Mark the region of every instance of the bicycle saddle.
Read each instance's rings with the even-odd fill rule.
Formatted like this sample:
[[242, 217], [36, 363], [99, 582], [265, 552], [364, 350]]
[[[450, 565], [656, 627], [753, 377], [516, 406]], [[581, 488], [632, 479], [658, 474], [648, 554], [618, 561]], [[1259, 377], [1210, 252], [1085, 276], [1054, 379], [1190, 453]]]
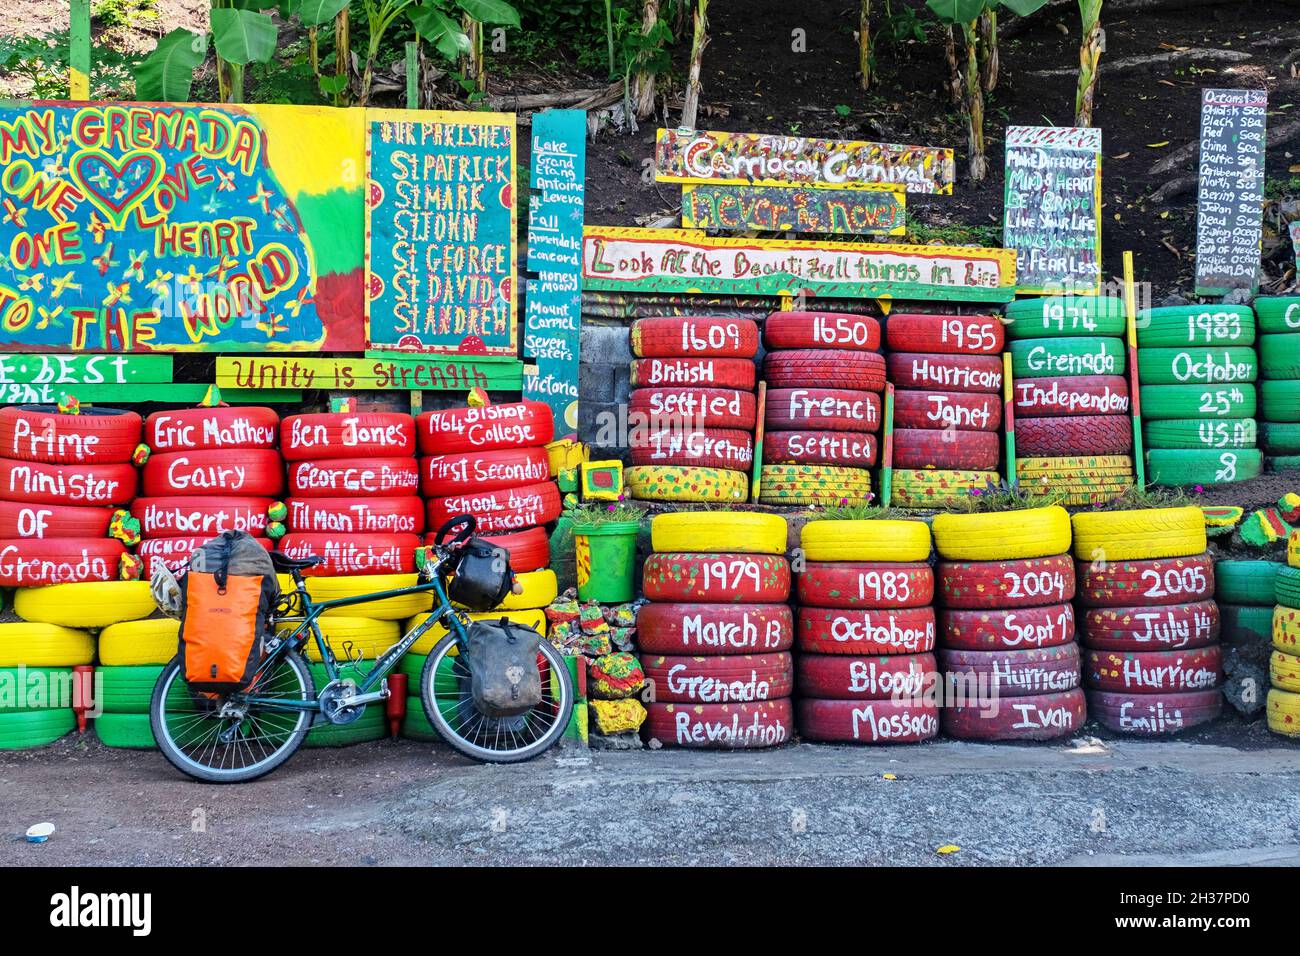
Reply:
[[271, 551], [270, 556], [277, 571], [288, 572], [295, 570], [304, 570], [322, 564], [325, 558], [314, 555], [300, 559], [295, 559], [276, 551]]

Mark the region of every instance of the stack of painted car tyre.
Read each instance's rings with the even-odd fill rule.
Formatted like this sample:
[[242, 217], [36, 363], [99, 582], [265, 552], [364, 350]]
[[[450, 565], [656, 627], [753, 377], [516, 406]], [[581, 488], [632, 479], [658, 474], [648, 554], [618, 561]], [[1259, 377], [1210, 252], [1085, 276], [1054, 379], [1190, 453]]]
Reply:
[[1275, 472], [1300, 470], [1300, 296], [1257, 298], [1254, 303], [1259, 329], [1260, 416], [1261, 420], [1260, 437], [1269, 470]]
[[879, 323], [872, 317], [847, 313], [775, 312], [764, 323], [765, 424], [758, 500], [765, 504], [794, 506], [829, 503], [866, 503], [872, 499], [870, 469], [877, 463], [885, 371]]
[[1138, 317], [1138, 362], [1148, 481], [1160, 485], [1210, 485], [1251, 479], [1261, 472], [1262, 454], [1257, 448], [1256, 389], [1255, 314], [1249, 306], [1209, 304], [1201, 306], [1179, 306], [1144, 310]]
[[1279, 562], [1252, 558], [1219, 560], [1215, 564], [1215, 596], [1220, 622], [1220, 636], [1225, 674], [1232, 679], [1236, 663], [1248, 664], [1253, 670], [1267, 665], [1272, 642], [1272, 627], [1274, 615], [1276, 578], [1283, 565]]
[[932, 527], [940, 562], [937, 569], [938, 600], [940, 604], [938, 659], [948, 697], [943, 712], [943, 728], [946, 735], [965, 740], [1044, 740], [1068, 736], [1082, 728], [1086, 715], [1074, 616], [1075, 572], [1069, 553], [1071, 535], [1070, 518], [1063, 508], [1055, 507], [998, 513], [937, 515]]
[[26, 623], [0, 623], [0, 683], [7, 690], [0, 697], [0, 750], [21, 749], [39, 746], [55, 741], [73, 729], [77, 722], [72, 706], [77, 699], [73, 667], [90, 664], [95, 655], [95, 640], [88, 631], [53, 625]]
[[805, 740], [868, 743], [918, 742], [936, 736], [939, 729], [935, 646], [934, 573], [928, 562], [931, 546], [929, 527], [920, 521], [864, 520], [823, 520], [806, 523], [800, 535], [805, 565], [798, 578], [798, 598], [796, 683], [800, 698], [797, 704], [797, 725]]
[[637, 632], [642, 666], [653, 693], [642, 735], [665, 746], [728, 749], [768, 747], [789, 741], [792, 729], [792, 615], [789, 607], [790, 567], [786, 559], [787, 531], [785, 519], [775, 515], [710, 511], [657, 516], [651, 523], [652, 551], [644, 565], [643, 592], [649, 602], [638, 611]]
[[1215, 602], [1214, 564], [1207, 550], [1204, 516], [1198, 507], [1083, 513], [1074, 515], [1075, 554], [1079, 572], [1080, 633], [1084, 646], [1084, 676], [1091, 716], [1111, 731], [1146, 736], [1174, 733], [1217, 718], [1222, 709], [1219, 611]]
[[631, 497], [645, 500], [686, 502], [707, 501], [744, 502], [749, 494], [756, 410], [754, 357], [758, 348], [758, 327], [753, 320], [730, 317], [646, 317], [631, 324], [632, 361], [628, 421], [631, 464], [624, 476]]
[[889, 380], [894, 384], [893, 479], [892, 503], [904, 507], [937, 508], [1000, 480], [1002, 399], [1002, 352], [1005, 334], [997, 316], [894, 314], [887, 319], [886, 332], [889, 349]]
[[1292, 737], [1300, 737], [1300, 532], [1292, 532], [1288, 541], [1287, 566], [1278, 570], [1275, 582], [1276, 606], [1272, 628], [1273, 651], [1270, 658], [1269, 669], [1271, 687], [1265, 704], [1268, 727], [1275, 732]]
[[27, 587], [61, 583], [118, 580], [126, 547], [108, 536], [115, 508], [129, 504], [136, 494], [138, 474], [131, 458], [141, 436], [141, 418], [134, 412], [100, 408], [80, 414], [63, 414], [54, 406], [30, 405], [0, 408], [0, 587]]
[[283, 489], [284, 473], [279, 445], [279, 417], [272, 409], [259, 407], [212, 407], [153, 412], [145, 422], [145, 439], [151, 453], [144, 467], [142, 494], [130, 508], [141, 525], [140, 555], [144, 558], [146, 577], [153, 557], [158, 557], [175, 571], [185, 566], [193, 550], [223, 531], [239, 530], [251, 534], [269, 549], [274, 546], [266, 536], [268, 509]]
[[1108, 501], [1130, 488], [1135, 480], [1129, 382], [1126, 375], [1125, 316], [1121, 300], [1106, 296], [1058, 296], [1013, 302], [1006, 308], [1007, 333], [1013, 368], [1013, 403], [1018, 482], [1025, 489], [1058, 497], [1067, 505], [1082, 505]]

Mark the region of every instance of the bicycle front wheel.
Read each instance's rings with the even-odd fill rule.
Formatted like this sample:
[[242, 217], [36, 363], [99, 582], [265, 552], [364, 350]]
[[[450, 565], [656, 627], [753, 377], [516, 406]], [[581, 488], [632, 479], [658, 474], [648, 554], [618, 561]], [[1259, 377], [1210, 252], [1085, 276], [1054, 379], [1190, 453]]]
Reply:
[[[223, 783], [246, 782], [265, 775], [284, 763], [300, 747], [316, 715], [311, 709], [281, 710], [253, 704], [226, 716], [220, 714], [220, 701], [208, 703], [190, 693], [177, 656], [164, 668], [155, 686], [150, 706], [150, 720], [155, 740], [165, 758], [180, 771], [202, 782]], [[255, 692], [258, 697], [294, 701], [314, 701], [316, 696], [313, 679], [303, 658], [296, 652], [285, 652], [258, 683]]]
[[480, 712], [471, 697], [469, 668], [459, 654], [455, 633], [449, 633], [440, 640], [427, 657], [421, 677], [421, 696], [427, 718], [440, 737], [463, 754], [484, 762], [509, 763], [526, 761], [546, 751], [560, 739], [568, 725], [575, 700], [573, 681], [562, 655], [544, 638], [539, 645], [538, 663], [542, 678], [542, 699], [537, 705], [517, 717], [493, 717]]

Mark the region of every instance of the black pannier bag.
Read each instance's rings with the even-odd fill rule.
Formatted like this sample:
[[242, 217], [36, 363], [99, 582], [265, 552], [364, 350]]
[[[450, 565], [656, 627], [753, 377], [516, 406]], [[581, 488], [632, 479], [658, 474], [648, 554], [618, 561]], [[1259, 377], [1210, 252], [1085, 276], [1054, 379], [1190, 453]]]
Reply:
[[541, 702], [542, 692], [538, 659], [541, 636], [534, 630], [503, 617], [498, 621], [475, 621], [469, 627], [466, 663], [470, 673], [472, 698], [478, 710], [489, 717], [515, 717], [528, 711]]
[[498, 607], [512, 588], [514, 581], [510, 569], [510, 556], [507, 550], [478, 537], [472, 537], [459, 549], [453, 575], [448, 584], [448, 594], [452, 601], [474, 611], [489, 611]]

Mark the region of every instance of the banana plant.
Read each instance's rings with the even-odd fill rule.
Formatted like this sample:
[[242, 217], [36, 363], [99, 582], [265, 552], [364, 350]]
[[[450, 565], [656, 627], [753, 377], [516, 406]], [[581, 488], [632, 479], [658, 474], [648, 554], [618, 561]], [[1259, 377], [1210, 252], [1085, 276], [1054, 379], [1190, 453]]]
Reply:
[[[366, 0], [367, 9], [373, 4], [397, 8], [397, 14], [406, 11], [420, 37], [430, 41], [442, 56], [453, 63], [462, 57], [474, 64], [475, 83], [482, 92], [486, 81], [482, 63], [482, 23], [518, 27], [520, 22], [518, 11], [505, 0], [421, 0], [417, 4], [406, 0]], [[372, 54], [368, 56], [368, 70], [373, 67], [373, 55], [379, 51], [372, 34]], [[368, 95], [368, 82], [363, 79], [363, 98]], [[395, 18], [395, 14], [384, 23], [384, 30]], [[476, 33], [477, 42], [470, 37]]]
[[1075, 125], [1081, 127], [1091, 126], [1099, 60], [1102, 52], [1102, 33], [1100, 25], [1100, 16], [1103, 0], [1078, 0], [1083, 30], [1083, 39], [1080, 50], [1080, 66], [1076, 96]]

